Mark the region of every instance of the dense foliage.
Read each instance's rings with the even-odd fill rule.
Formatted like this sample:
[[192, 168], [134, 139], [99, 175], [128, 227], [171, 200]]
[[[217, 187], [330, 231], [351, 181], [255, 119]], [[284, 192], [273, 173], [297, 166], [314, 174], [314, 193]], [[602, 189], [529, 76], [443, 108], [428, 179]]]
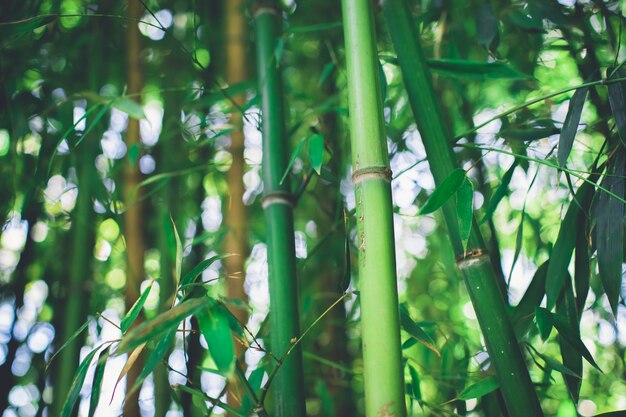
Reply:
[[[357, 115], [354, 102], [380, 103], [391, 172], [393, 230], [380, 216], [381, 239], [395, 235], [395, 245], [367, 256], [382, 269], [395, 259], [399, 305], [390, 316], [381, 299], [380, 316], [399, 319], [401, 364], [407, 415], [515, 416], [511, 401], [519, 375], [509, 382], [493, 350], [499, 341], [518, 352], [546, 417], [590, 416], [626, 409], [626, 311], [623, 282], [626, 157], [626, 76], [623, 26], [626, 2], [607, 0], [449, 1], [445, 0], [361, 2], [362, 8], [374, 7], [374, 28], [367, 28], [377, 47], [374, 82], [366, 88], [354, 87], [362, 67], [346, 68], [346, 61], [365, 51], [345, 48], [346, 18], [338, 1], [282, 1], [275, 22], [262, 20], [278, 1], [90, 0], [2, 0], [0, 23], [0, 308], [0, 416], [119, 416], [288, 415], [302, 395], [307, 416], [363, 416], [366, 404], [361, 314], [364, 245], [351, 166], [356, 132], [370, 133], [377, 120]], [[483, 299], [470, 283], [488, 281], [499, 291], [496, 298]], [[476, 255], [487, 259], [489, 274], [469, 270]], [[369, 387], [392, 387], [393, 381], [370, 379]], [[267, 221], [268, 207], [277, 201], [284, 205]], [[292, 281], [268, 281], [268, 270]], [[489, 323], [512, 331], [507, 339]], [[267, 147], [268, 137], [286, 140]], [[377, 416], [394, 415], [382, 408]]]

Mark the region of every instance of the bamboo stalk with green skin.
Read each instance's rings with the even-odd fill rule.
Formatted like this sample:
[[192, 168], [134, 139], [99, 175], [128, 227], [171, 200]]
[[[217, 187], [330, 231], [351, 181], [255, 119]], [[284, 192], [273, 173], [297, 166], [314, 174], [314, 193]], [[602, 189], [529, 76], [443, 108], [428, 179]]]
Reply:
[[[256, 34], [256, 49], [258, 76], [258, 87], [261, 98], [263, 149], [262, 165], [264, 190], [263, 205], [266, 224], [268, 266], [269, 271], [270, 309], [270, 349], [276, 357], [281, 357], [290, 347], [292, 343], [300, 334], [297, 281], [296, 277], [293, 214], [293, 203], [288, 181], [281, 182], [282, 176], [287, 167], [288, 151], [284, 121], [281, 72], [274, 52], [281, 22], [278, 1], [259, 1], [251, 12], [254, 17]], [[285, 360], [272, 385], [272, 391], [276, 416], [284, 417], [305, 415], [305, 402], [303, 380], [302, 354], [299, 345]]]
[[382, 110], [382, 96], [377, 58], [372, 3], [359, 0], [342, 0], [342, 8], [347, 68], [350, 130], [357, 216], [359, 272], [366, 416], [392, 416], [401, 417], [406, 415], [400, 334], [393, 223], [393, 209], [390, 183], [391, 177]]
[[[463, 276], [487, 346], [491, 362], [494, 366], [507, 409], [512, 417], [539, 416], [543, 414], [519, 345], [509, 319], [502, 295], [498, 288], [496, 277], [484, 247], [480, 231], [475, 220], [466, 252], [462, 246], [456, 212], [455, 203], [452, 199], [442, 207], [451, 241], [458, 260], [457, 264]], [[389, 31], [396, 50], [409, 100], [422, 138], [435, 182], [439, 184], [454, 170], [456, 165], [450, 146], [451, 140], [444, 126], [419, 38], [411, 20], [411, 14], [405, 0], [384, 0], [382, 4]]]

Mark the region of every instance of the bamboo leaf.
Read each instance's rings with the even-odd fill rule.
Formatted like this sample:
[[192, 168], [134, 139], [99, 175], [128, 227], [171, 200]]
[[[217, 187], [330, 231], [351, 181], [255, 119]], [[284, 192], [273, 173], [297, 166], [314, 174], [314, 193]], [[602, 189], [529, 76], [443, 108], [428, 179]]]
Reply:
[[499, 387], [499, 383], [495, 376], [490, 376], [475, 383], [467, 387], [460, 393], [458, 398], [465, 401], [476, 398], [479, 398], [489, 393], [495, 391]]
[[[581, 385], [581, 377], [583, 369], [582, 355], [575, 349], [563, 338], [559, 336], [559, 343], [563, 366], [572, 371], [573, 374], [564, 373], [550, 364], [550, 366], [564, 374], [564, 378], [570, 394], [575, 403], [578, 403], [579, 396]], [[570, 280], [566, 278], [564, 290], [557, 304], [557, 313], [566, 318], [567, 321], [577, 337], [580, 338], [579, 321], [579, 317], [572, 285]]]
[[152, 319], [142, 323], [129, 331], [122, 339], [114, 354], [117, 355], [127, 352], [150, 340], [154, 340], [161, 337], [173, 329], [177, 329], [180, 322], [185, 318], [191, 315], [195, 315], [208, 307], [209, 301], [208, 297], [196, 298], [184, 301], [167, 311], [158, 315]]
[[378, 60], [379, 81], [381, 86], [381, 98], [383, 104], [386, 100], [388, 84], [387, 82], [386, 75], [383, 69], [382, 63]]
[[139, 315], [149, 295], [154, 283], [153, 280], [147, 288], [146, 288], [121, 321], [120, 326], [122, 333], [125, 333], [132, 325], [135, 321]]
[[572, 370], [565, 366], [556, 359], [552, 357], [543, 354], [539, 352], [533, 348], [535, 354], [541, 358], [545, 362], [547, 366], [561, 373], [565, 376], [571, 376], [580, 380], [582, 377], [578, 374]]
[[575, 252], [575, 286], [577, 309], [579, 315], [581, 317], [589, 291], [590, 271], [591, 269], [590, 265], [589, 244], [587, 237], [587, 219], [583, 212], [580, 214], [577, 230]]
[[489, 51], [495, 50], [499, 41], [498, 21], [494, 14], [491, 4], [488, 1], [479, 6], [475, 16], [476, 20], [477, 40], [479, 44], [483, 46]]
[[567, 159], [571, 151], [580, 121], [583, 108], [588, 92], [588, 87], [582, 87], [584, 88], [577, 89], [570, 100], [567, 114], [564, 121], [559, 140], [558, 153], [558, 161], [560, 166], [564, 167]]
[[[542, 339], [546, 340], [547, 338], [541, 328], [547, 329], [553, 326], [557, 329], [559, 336], [563, 338], [593, 366], [601, 372], [602, 372], [585, 345], [577, 334], [577, 333], [561, 315], [552, 313], [546, 309], [538, 306], [535, 311], [538, 325], [541, 320], [540, 330], [542, 333]], [[549, 335], [549, 330], [547, 334]]]
[[149, 374], [153, 372], [166, 355], [176, 334], [176, 329], [173, 329], [166, 335], [158, 340], [156, 347], [151, 352], [148, 358], [134, 384], [131, 390], [127, 390], [126, 396], [127, 398], [134, 392], [139, 389]]
[[[618, 132], [623, 145], [626, 146], [626, 83], [622, 82], [609, 84], [607, 85], [609, 102]], [[622, 69], [618, 69], [610, 79], [621, 78], [626, 78], [626, 72]], [[610, 75], [613, 71], [613, 67], [609, 67], [606, 72]]]
[[528, 141], [533, 141], [541, 139], [557, 134], [558, 134], [562, 131], [554, 126], [550, 126], [546, 127], [535, 127], [524, 129], [516, 129], [506, 128], [499, 131], [499, 136], [503, 137], [508, 140], [521, 141], [527, 142]]
[[321, 168], [323, 163], [324, 149], [324, 137], [320, 134], [314, 134], [309, 138], [308, 145], [308, 150], [310, 162], [312, 167], [319, 176], [321, 173]]
[[110, 350], [110, 346], [101, 352], [97, 361], [97, 366], [95, 371], [93, 380], [92, 385], [88, 417], [94, 417], [100, 397], [103, 379], [106, 366], [106, 362], [109, 356]]
[[303, 139], [297, 144], [296, 148], [292, 154], [286, 169], [281, 178], [280, 183], [282, 185], [290, 172], [295, 161], [299, 155], [304, 145], [307, 141], [307, 139]]
[[129, 97], [118, 97], [111, 102], [111, 106], [127, 114], [131, 117], [139, 120], [146, 118], [143, 108], [140, 103], [138, 103]]
[[143, 351], [147, 343], [143, 343], [134, 349], [128, 356], [126, 361], [119, 374], [114, 387], [111, 398], [110, 403], [113, 401], [117, 387], [121, 380], [125, 377], [136, 362], [140, 355]]
[[87, 355], [81, 362], [77, 370], [69, 392], [61, 412], [61, 417], [71, 417], [75, 404], [78, 399], [90, 364], [96, 353], [100, 350], [101, 346], [98, 346], [87, 354]]
[[326, 64], [323, 69], [320, 76], [317, 86], [319, 88], [326, 83], [326, 82], [329, 78], [335, 68], [335, 64], [331, 61]]
[[540, 307], [535, 307], [535, 317], [538, 329], [541, 337], [543, 341], [547, 340], [551, 332], [553, 326], [553, 322], [550, 311]]
[[420, 382], [418, 373], [416, 369], [410, 364], [408, 364], [409, 372], [411, 376], [411, 390], [414, 398], [418, 400], [422, 400], [422, 396], [420, 386]]
[[548, 260], [538, 267], [533, 277], [530, 284], [519, 303], [514, 309], [512, 313], [512, 321], [514, 324], [516, 335], [520, 338], [527, 332], [534, 314], [535, 308], [539, 306], [545, 294], [545, 282], [547, 278]]
[[472, 182], [466, 177], [462, 184], [457, 191], [456, 195], [457, 199], [457, 212], [459, 224], [459, 229], [463, 246], [463, 250], [465, 250], [470, 236], [473, 218], [473, 201], [474, 187]]
[[626, 410], [622, 410], [620, 411], [616, 411], [598, 414], [593, 417], [626, 417]]
[[[598, 198], [596, 210], [596, 222], [597, 256], [600, 276], [603, 287], [612, 308], [613, 314], [616, 315], [620, 293], [622, 277], [623, 245], [624, 233], [624, 204], [606, 192], [601, 191]], [[625, 149], [620, 147], [609, 162], [606, 176], [602, 184], [605, 189], [623, 199], [624, 195]]]
[[179, 290], [183, 289], [190, 284], [192, 284], [202, 273], [205, 270], [218, 260], [225, 258], [223, 255], [216, 255], [200, 262], [190, 271], [183, 276], [179, 283]]
[[182, 267], [183, 249], [179, 234], [175, 223], [172, 217], [170, 217], [170, 220], [172, 227], [173, 234], [175, 239], [176, 248], [175, 257], [174, 282], [179, 283], [182, 273]]
[[67, 340], [52, 356], [48, 361], [43, 371], [46, 372], [52, 362], [56, 357], [58, 355], [71, 343], [85, 330], [91, 321], [89, 318], [84, 324], [79, 327]]
[[412, 337], [420, 343], [424, 345], [429, 349], [436, 353], [439, 356], [441, 356], [439, 351], [436, 346], [433, 340], [425, 331], [421, 329], [418, 324], [414, 322], [405, 306], [401, 304], [399, 308], [400, 314], [400, 320], [401, 328], [405, 331]]
[[533, 78], [528, 75], [518, 71], [507, 65], [502, 63], [496, 62], [491, 63], [450, 59], [428, 59], [428, 67], [434, 72], [440, 75], [463, 79], [480, 80], [507, 79], [515, 80], [520, 79], [526, 79]]
[[18, 21], [0, 23], [0, 38], [5, 39], [11, 36], [18, 36], [26, 34], [36, 29], [54, 22], [57, 18], [57, 16], [37, 16]]
[[422, 215], [432, 213], [446, 203], [451, 196], [456, 192], [463, 183], [466, 178], [466, 172], [462, 169], [455, 169], [449, 174], [433, 192], [419, 212], [418, 215]]
[[561, 223], [558, 236], [551, 253], [550, 261], [547, 274], [546, 287], [547, 305], [548, 311], [553, 308], [563, 287], [564, 281], [568, 273], [568, 269], [576, 242], [576, 236], [578, 228], [578, 223], [582, 205], [586, 212], [593, 188], [589, 183], [585, 182], [581, 186], [577, 191], [573, 199], [570, 203], [564, 219]]
[[229, 319], [229, 313], [225, 311], [223, 306], [218, 303], [214, 303], [210, 310], [203, 310], [196, 315], [200, 329], [207, 342], [211, 355], [220, 372], [224, 376], [229, 377], [234, 370], [235, 360], [235, 353], [233, 339], [231, 333]]
[[502, 178], [500, 184], [492, 196], [490, 200], [484, 216], [480, 223], [484, 223], [490, 219], [495, 211], [498, 205], [502, 199], [508, 192], [510, 183], [514, 172], [520, 161], [516, 158], [512, 164], [506, 172]]

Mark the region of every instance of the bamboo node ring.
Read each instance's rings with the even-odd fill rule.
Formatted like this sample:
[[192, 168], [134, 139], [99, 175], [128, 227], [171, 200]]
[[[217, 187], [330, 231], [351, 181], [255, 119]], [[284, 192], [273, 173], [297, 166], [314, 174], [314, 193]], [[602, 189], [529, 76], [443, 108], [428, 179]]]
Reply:
[[270, 6], [266, 5], [257, 5], [252, 11], [252, 15], [255, 19], [256, 18], [262, 14], [264, 13], [268, 13], [276, 15], [279, 15], [279, 10], [275, 7]]
[[262, 201], [262, 206], [264, 209], [268, 207], [273, 204], [283, 204], [293, 208], [294, 204], [292, 197], [289, 193], [281, 191], [274, 191], [264, 195]]
[[372, 166], [355, 170], [352, 174], [352, 183], [357, 184], [366, 180], [381, 179], [391, 183], [392, 173], [391, 169], [385, 166]]

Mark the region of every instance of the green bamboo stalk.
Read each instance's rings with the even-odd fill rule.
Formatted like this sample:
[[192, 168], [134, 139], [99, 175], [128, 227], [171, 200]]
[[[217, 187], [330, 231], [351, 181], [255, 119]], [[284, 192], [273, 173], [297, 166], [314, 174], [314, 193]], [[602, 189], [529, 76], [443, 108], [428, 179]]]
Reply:
[[[507, 408], [512, 417], [539, 416], [543, 414], [512, 326], [509, 321], [503, 297], [498, 288], [496, 277], [484, 247], [480, 231], [475, 220], [467, 250], [465, 252], [460, 239], [454, 199], [452, 199], [442, 208], [449, 232], [451, 241], [458, 260], [457, 264], [463, 276], [483, 334], [491, 360], [496, 372]], [[382, 5], [392, 39], [396, 49], [405, 84], [416, 122], [420, 131], [435, 182], [439, 185], [452, 171], [456, 164], [450, 147], [451, 139], [445, 128], [432, 85], [432, 81], [419, 40], [418, 35], [411, 20], [411, 14], [405, 0], [384, 0]]]
[[[284, 105], [282, 97], [282, 86], [281, 73], [275, 53], [275, 47], [280, 35], [281, 20], [278, 2], [274, 0], [257, 2], [252, 12], [255, 21], [257, 66], [259, 74], [258, 79], [258, 87], [261, 98], [263, 153], [262, 165], [264, 190], [263, 203], [266, 224], [270, 299], [270, 349], [276, 357], [282, 357], [300, 333], [297, 281], [296, 275], [293, 215], [293, 203], [288, 181], [281, 183], [281, 178], [287, 167], [288, 153], [284, 120]], [[285, 360], [273, 383], [272, 390], [275, 407], [275, 415], [281, 417], [300, 416], [305, 415], [305, 401], [303, 383], [302, 353], [299, 345]]]
[[366, 416], [392, 416], [401, 417], [406, 415], [404, 395], [395, 256], [392, 201], [390, 183], [391, 178], [382, 111], [382, 94], [380, 86], [372, 6], [372, 2], [359, 0], [342, 0], [342, 7], [346, 57], [353, 170], [352, 176], [355, 187], [357, 217], [359, 270], [366, 412]]

